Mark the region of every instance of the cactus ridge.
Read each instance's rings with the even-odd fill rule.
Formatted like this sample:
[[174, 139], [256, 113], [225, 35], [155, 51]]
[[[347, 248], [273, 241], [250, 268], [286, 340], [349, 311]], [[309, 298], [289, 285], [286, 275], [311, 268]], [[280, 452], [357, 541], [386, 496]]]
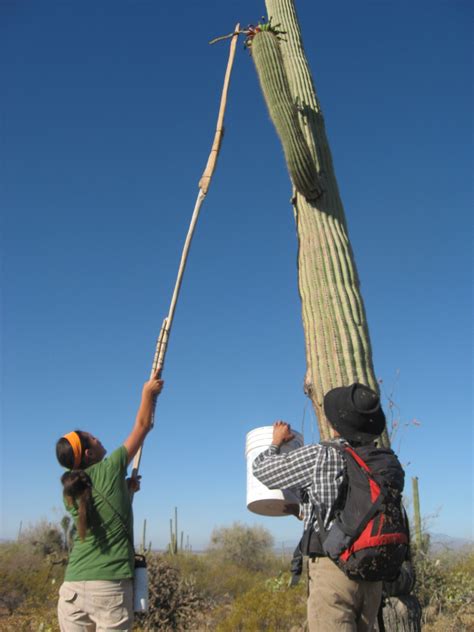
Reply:
[[[276, 42], [278, 53], [261, 61], [262, 77], [257, 64], [260, 45], [267, 44], [269, 34], [259, 33], [254, 39], [252, 50], [264, 95], [271, 114], [275, 109], [272, 99], [284, 99], [286, 103], [298, 104], [295, 118], [288, 118], [286, 126], [294, 126], [293, 135], [302, 134], [319, 178], [324, 177], [324, 196], [318, 199], [296, 195], [293, 201], [298, 238], [298, 280], [305, 336], [307, 367], [304, 388], [311, 398], [314, 406], [322, 440], [332, 436], [332, 429], [324, 415], [323, 404], [324, 394], [332, 388], [358, 381], [378, 391], [378, 385], [374, 373], [369, 332], [354, 258], [347, 231], [347, 226], [321, 110], [304, 50], [300, 29], [293, 0], [265, 0], [267, 11], [286, 33], [285, 38]], [[292, 139], [291, 132], [281, 133], [274, 121], [284, 148], [290, 174], [297, 190], [294, 168], [290, 164], [285, 146], [285, 135]], [[277, 72], [286, 78], [285, 92], [281, 87], [272, 89]], [[386, 431], [382, 438], [383, 445], [390, 445]], [[270, 69], [262, 67], [271, 63], [274, 67]]]
[[322, 194], [322, 189], [314, 160], [299, 123], [297, 108], [291, 95], [288, 80], [283, 62], [279, 43], [277, 37], [270, 31], [258, 32], [253, 39], [252, 48], [252, 55], [270, 115], [282, 143], [290, 176], [297, 191], [307, 199], [316, 199]]

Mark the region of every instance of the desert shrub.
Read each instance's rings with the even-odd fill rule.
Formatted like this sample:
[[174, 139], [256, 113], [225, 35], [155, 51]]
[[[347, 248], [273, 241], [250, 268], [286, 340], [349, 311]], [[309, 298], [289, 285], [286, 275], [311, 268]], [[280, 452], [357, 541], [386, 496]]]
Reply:
[[192, 622], [204, 605], [203, 600], [196, 591], [192, 577], [184, 577], [178, 568], [170, 563], [164, 556], [153, 554], [148, 556], [149, 596], [149, 612], [137, 615], [136, 620], [141, 629], [148, 631], [160, 630], [164, 632], [173, 631], [183, 631], [192, 629]]
[[303, 630], [306, 617], [306, 587], [303, 581], [295, 588], [288, 588], [289, 573], [285, 573], [274, 578], [268, 579], [236, 599], [228, 610], [222, 610], [221, 618], [216, 625], [216, 632], [272, 632], [295, 631]]
[[214, 555], [220, 560], [227, 560], [232, 562], [237, 565], [256, 571], [265, 569], [269, 559], [272, 555], [272, 549], [274, 542], [273, 537], [267, 529], [259, 526], [252, 526], [252, 527], [236, 522], [231, 526], [218, 528], [213, 531], [211, 535], [211, 541], [209, 552]]
[[260, 584], [271, 575], [277, 575], [280, 571], [289, 569], [289, 562], [270, 555], [264, 571], [254, 571], [217, 555], [213, 552], [198, 555], [189, 553], [169, 558], [171, 564], [180, 569], [183, 576], [192, 578], [197, 592], [209, 603], [219, 603], [228, 602]]
[[[415, 556], [415, 565], [417, 580], [415, 591], [423, 608], [423, 618], [426, 623], [441, 615], [453, 615], [458, 618], [469, 613], [474, 616], [474, 550], [472, 549], [462, 554], [446, 553], [437, 556], [419, 553]], [[464, 629], [458, 621], [456, 625], [458, 630]]]
[[447, 578], [445, 596], [445, 607], [450, 611], [456, 611], [474, 605], [474, 574], [461, 570], [455, 569], [450, 570], [447, 574]]
[[0, 617], [0, 632], [60, 632], [57, 616], [56, 606], [46, 605], [39, 605], [25, 610], [21, 609], [10, 616], [4, 616]]
[[415, 592], [423, 609], [430, 607], [436, 609], [436, 611], [440, 611], [443, 601], [443, 596], [446, 586], [446, 575], [439, 561], [428, 555], [417, 555], [415, 562], [416, 579]]
[[55, 602], [57, 598], [57, 588], [64, 575], [64, 568], [61, 559], [58, 563], [49, 556], [45, 557], [42, 553], [44, 547], [37, 547], [33, 544], [26, 542], [20, 542], [0, 545], [0, 573], [1, 579], [0, 608], [11, 614], [18, 608], [26, 604], [32, 607], [43, 605]]

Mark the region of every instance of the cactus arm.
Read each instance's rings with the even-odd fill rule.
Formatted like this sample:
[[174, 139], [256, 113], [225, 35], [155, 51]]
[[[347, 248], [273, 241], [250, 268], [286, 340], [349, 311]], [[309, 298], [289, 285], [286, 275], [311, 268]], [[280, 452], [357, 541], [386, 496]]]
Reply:
[[322, 193], [322, 188], [313, 158], [298, 121], [298, 112], [291, 94], [284, 66], [279, 42], [276, 35], [270, 31], [261, 31], [253, 38], [251, 50], [263, 94], [269, 110], [270, 115], [282, 144], [290, 176], [297, 191], [307, 199], [317, 199]]

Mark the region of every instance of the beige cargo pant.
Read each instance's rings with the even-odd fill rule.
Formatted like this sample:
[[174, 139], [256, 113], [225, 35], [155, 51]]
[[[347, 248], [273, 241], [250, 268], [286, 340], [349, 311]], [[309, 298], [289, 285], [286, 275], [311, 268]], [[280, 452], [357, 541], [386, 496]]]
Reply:
[[105, 632], [112, 631], [131, 632], [133, 624], [133, 579], [112, 581], [84, 581], [64, 582], [59, 590], [58, 611], [58, 619], [61, 632]]
[[351, 581], [329, 558], [318, 557], [313, 559], [308, 559], [309, 592], [307, 606], [309, 632], [372, 632], [376, 619], [381, 600], [382, 582]]

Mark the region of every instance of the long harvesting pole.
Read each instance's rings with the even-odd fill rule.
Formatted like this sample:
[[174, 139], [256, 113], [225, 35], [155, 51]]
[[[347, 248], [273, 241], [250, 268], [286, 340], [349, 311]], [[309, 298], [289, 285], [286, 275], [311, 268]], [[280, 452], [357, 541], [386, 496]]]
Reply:
[[[163, 369], [165, 357], [176, 306], [192, 240], [202, 204], [207, 194], [216, 165], [221, 146], [224, 133], [224, 118], [231, 75], [240, 25], [237, 24], [231, 39], [229, 55], [221, 97], [214, 139], [205, 169], [199, 181], [199, 190], [182, 253], [176, 281], [169, 309], [168, 315], [164, 318], [156, 346], [151, 372], [151, 376]], [[143, 450], [141, 446], [134, 459], [132, 470], [132, 476], [137, 476]]]

